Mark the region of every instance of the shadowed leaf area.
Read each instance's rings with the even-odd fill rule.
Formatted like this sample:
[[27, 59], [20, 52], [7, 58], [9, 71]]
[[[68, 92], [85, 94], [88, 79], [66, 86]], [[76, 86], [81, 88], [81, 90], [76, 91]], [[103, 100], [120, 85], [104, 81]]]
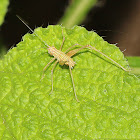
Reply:
[[[140, 88], [140, 80], [135, 76], [121, 69], [99, 53], [94, 50], [88, 49], [84, 49], [74, 56], [73, 55], [73, 60], [77, 63], [72, 70], [75, 86], [77, 96], [80, 102], [77, 102], [74, 95], [72, 83], [69, 70], [67, 66], [63, 66], [57, 65], [54, 71], [53, 79], [54, 85], [54, 91], [50, 95], [51, 89], [51, 71], [54, 63], [49, 66], [45, 73], [43, 80], [41, 80], [43, 72], [43, 69], [53, 57], [48, 54], [47, 48], [38, 38], [34, 33], [29, 35], [29, 33], [24, 36], [22, 41], [15, 47], [10, 50], [0, 62], [0, 139], [13, 139], [24, 140], [29, 139], [40, 140], [44, 139], [45, 140], [75, 140], [73, 139], [82, 140], [105, 139], [138, 139], [140, 134], [139, 131], [140, 121], [139, 110]], [[105, 41], [93, 31], [88, 31], [84, 28], [79, 26], [75, 26], [70, 29], [63, 27], [63, 33], [65, 37], [65, 41], [63, 46], [62, 51], [66, 51], [70, 47], [75, 44], [85, 45], [89, 44], [102, 52], [114, 60], [125, 68], [129, 69], [128, 63], [124, 57], [123, 53], [114, 45], [110, 44]], [[62, 43], [63, 38], [62, 33], [62, 27], [58, 25], [54, 26], [51, 25], [46, 28], [37, 28], [34, 32], [50, 46], [55, 46], [58, 50]], [[79, 45], [74, 48], [80, 47]]]

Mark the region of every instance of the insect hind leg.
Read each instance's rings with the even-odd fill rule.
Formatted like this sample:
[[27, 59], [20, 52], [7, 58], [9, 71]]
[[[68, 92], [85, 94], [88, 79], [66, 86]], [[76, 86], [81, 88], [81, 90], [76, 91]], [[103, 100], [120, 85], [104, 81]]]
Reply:
[[94, 50], [104, 56], [108, 59], [110, 60], [119, 67], [125, 71], [131, 71], [126, 69], [125, 68], [111, 58], [106, 55], [100, 51], [98, 50], [94, 47], [90, 45], [88, 45], [86, 46]]
[[[128, 71], [128, 72], [132, 70], [128, 70], [126, 69], [118, 63], [111, 58], [106, 55], [100, 51], [98, 50], [94, 47], [90, 45], [87, 45], [83, 46], [79, 44], [76, 44], [71, 47], [67, 49], [69, 50], [65, 50], [67, 51], [65, 52], [70, 51], [66, 54], [71, 57], [81, 50], [85, 48], [88, 48], [93, 50], [99, 53], [104, 56], [109, 60], [113, 62], [115, 65], [116, 63], [116, 67], [117, 66], [124, 70], [124, 71]], [[69, 51], [71, 49], [77, 45], [82, 47], [77, 49], [76, 49]]]

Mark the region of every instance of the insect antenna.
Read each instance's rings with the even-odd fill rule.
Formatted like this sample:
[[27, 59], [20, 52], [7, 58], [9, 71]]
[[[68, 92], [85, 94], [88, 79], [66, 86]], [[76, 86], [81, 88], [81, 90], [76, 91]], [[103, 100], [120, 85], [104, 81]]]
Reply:
[[43, 40], [38, 36], [39, 35], [35, 33], [31, 28], [20, 16], [16, 15], [19, 20], [28, 28], [31, 32], [35, 34], [35, 37], [36, 35], [39, 39], [45, 46], [49, 47], [49, 45]]

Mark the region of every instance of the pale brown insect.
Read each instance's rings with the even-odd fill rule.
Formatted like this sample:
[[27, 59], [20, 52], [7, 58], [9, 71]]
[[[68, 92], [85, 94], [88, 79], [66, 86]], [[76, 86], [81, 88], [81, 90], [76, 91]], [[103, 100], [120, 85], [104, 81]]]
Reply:
[[[69, 48], [64, 52], [61, 51], [65, 40], [65, 38], [63, 34], [63, 30], [62, 29], [62, 33], [63, 39], [62, 44], [59, 50], [57, 49], [53, 46], [52, 47], [46, 44], [46, 42], [44, 42], [35, 32], [35, 34], [40, 40], [41, 41], [48, 47], [47, 49], [49, 54], [55, 57], [44, 67], [43, 71], [45, 72], [45, 71], [52, 62], [56, 60], [56, 62], [55, 62], [53, 67], [51, 71], [51, 84], [52, 88], [51, 93], [53, 92], [53, 72], [56, 65], [58, 63], [63, 66], [64, 65], [70, 66], [69, 67], [69, 69], [72, 81], [73, 87], [74, 92], [76, 100], [79, 102], [79, 101], [76, 94], [74, 80], [73, 78], [71, 69], [75, 66], [75, 63], [71, 57], [75, 55], [76, 53], [85, 48], [89, 48], [95, 50], [97, 52], [98, 52], [110, 60], [121, 68], [125, 71], [130, 71], [128, 70], [127, 70], [115, 61], [103, 53], [96, 49], [96, 48], [89, 45], [84, 46], [77, 44], [75, 44]], [[33, 30], [18, 16], [17, 17], [30, 29], [33, 33]], [[72, 50], [71, 49], [75, 47], [76, 46], [81, 46], [80, 48]], [[44, 77], [44, 72], [43, 75], [41, 79], [45, 78]], [[69, 51], [70, 49], [72, 51]]]

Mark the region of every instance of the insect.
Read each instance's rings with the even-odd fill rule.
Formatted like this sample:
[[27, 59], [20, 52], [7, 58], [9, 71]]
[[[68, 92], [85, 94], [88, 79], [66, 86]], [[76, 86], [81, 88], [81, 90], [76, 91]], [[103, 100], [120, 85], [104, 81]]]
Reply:
[[[79, 44], [75, 44], [69, 48], [64, 52], [62, 52], [62, 48], [65, 40], [65, 38], [63, 34], [63, 29], [62, 32], [63, 40], [59, 50], [57, 49], [53, 46], [51, 46], [47, 45], [45, 41], [40, 38], [36, 33], [35, 34], [44, 45], [47, 46], [48, 53], [53, 56], [55, 57], [44, 67], [43, 71], [43, 75], [41, 79], [45, 78], [44, 77], [44, 73], [50, 64], [54, 62], [56, 59], [56, 62], [55, 62], [53, 67], [51, 71], [51, 87], [52, 85], [51, 94], [53, 91], [53, 73], [57, 63], [59, 63], [61, 66], [66, 65], [70, 68], [69, 69], [71, 77], [73, 88], [73, 89], [75, 96], [76, 99], [79, 103], [79, 100], [78, 100], [75, 88], [74, 79], [73, 80], [72, 70], [75, 65], [76, 64], [72, 58], [72, 56], [73, 56], [78, 52], [83, 49], [86, 48], [92, 49], [104, 56], [108, 59], [110, 60], [121, 68], [125, 71], [129, 71], [127, 70], [118, 63], [100, 51], [90, 45], [87, 45], [83, 46]], [[29, 29], [30, 30], [33, 32], [34, 32], [19, 16], [17, 16]], [[72, 49], [76, 46], [80, 46], [80, 48], [76, 49]]]

